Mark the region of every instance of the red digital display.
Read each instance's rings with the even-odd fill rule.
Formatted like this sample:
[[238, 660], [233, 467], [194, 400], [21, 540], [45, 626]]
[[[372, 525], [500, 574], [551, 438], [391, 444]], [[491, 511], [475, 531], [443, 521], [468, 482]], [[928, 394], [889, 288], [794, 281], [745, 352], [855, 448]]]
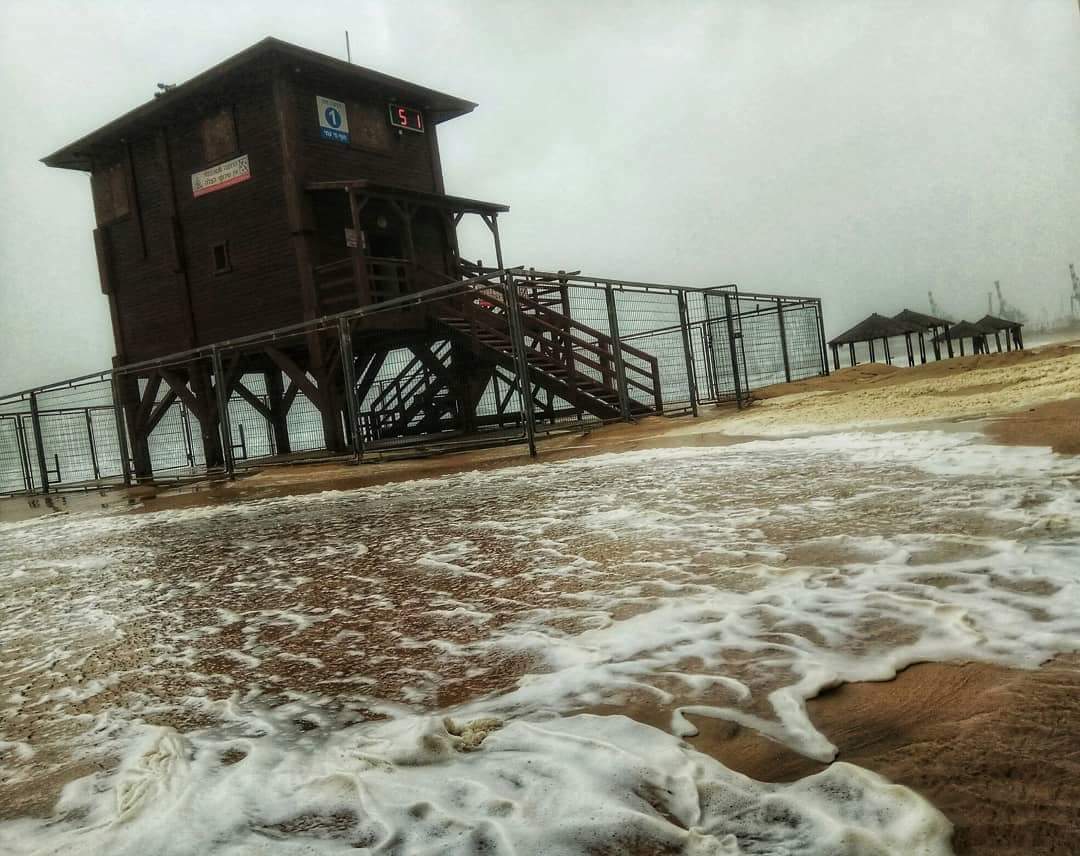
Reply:
[[412, 108], [393, 104], [389, 104], [390, 121], [392, 126], [403, 129], [417, 132], [424, 133], [425, 129], [422, 115], [419, 110]]

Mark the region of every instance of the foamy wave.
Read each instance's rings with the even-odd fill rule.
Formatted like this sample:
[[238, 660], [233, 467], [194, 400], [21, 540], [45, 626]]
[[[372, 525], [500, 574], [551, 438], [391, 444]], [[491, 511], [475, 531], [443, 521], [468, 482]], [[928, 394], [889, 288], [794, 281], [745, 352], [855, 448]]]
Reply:
[[[68, 516], [0, 531], [0, 719], [9, 774], [0, 797], [21, 798], [45, 781], [69, 779], [88, 762], [112, 771], [72, 782], [48, 824], [0, 825], [0, 841], [67, 847], [80, 839], [155, 853], [151, 820], [165, 825], [160, 852], [251, 852], [354, 847], [326, 831], [344, 826], [376, 843], [414, 823], [399, 851], [423, 852], [431, 829], [456, 830], [450, 849], [467, 852], [491, 830], [493, 846], [544, 851], [447, 784], [476, 774], [485, 788], [514, 804], [517, 825], [540, 837], [540, 816], [577, 818], [546, 842], [554, 852], [582, 852], [595, 829], [634, 830], [688, 852], [751, 852], [772, 805], [821, 838], [878, 842], [851, 852], [916, 852], [869, 821], [884, 793], [902, 803], [903, 830], [918, 828], [923, 810], [910, 794], [837, 764], [822, 778], [775, 790], [747, 782], [679, 744], [702, 716], [738, 722], [815, 759], [831, 761], [836, 749], [806, 715], [805, 700], [843, 681], [884, 680], [912, 662], [978, 659], [1025, 667], [1080, 646], [1080, 499], [1076, 461], [1039, 450], [994, 448], [965, 433], [842, 434], [705, 449], [654, 450], [318, 495], [132, 516]], [[653, 787], [690, 770], [699, 803], [719, 780], [754, 821], [716, 828]], [[643, 701], [670, 714], [669, 736], [617, 718], [549, 718], [594, 705]], [[471, 754], [439, 723], [493, 716], [508, 721]], [[389, 808], [345, 779], [413, 788]], [[815, 790], [851, 793], [847, 809], [813, 804]], [[495, 767], [527, 784], [513, 800], [501, 789]], [[401, 814], [420, 801], [432, 806], [410, 821]], [[557, 802], [584, 788], [580, 806]], [[419, 739], [435, 755], [411, 756]]]
[[[11, 854], [75, 852], [174, 856], [251, 853], [576, 854], [587, 852], [683, 853], [692, 856], [728, 854], [948, 854], [951, 824], [923, 798], [868, 771], [841, 762], [791, 785], [759, 783], [732, 771], [664, 734], [625, 717], [578, 716], [529, 722], [482, 723], [479, 732], [440, 718], [409, 718], [336, 732], [324, 741], [290, 746], [270, 741], [248, 741], [238, 746], [184, 738], [167, 728], [150, 731], [112, 779], [119, 783], [81, 781], [68, 788], [57, 809], [79, 822], [22, 822], [0, 828], [0, 840]], [[226, 764], [228, 749], [241, 757]]]

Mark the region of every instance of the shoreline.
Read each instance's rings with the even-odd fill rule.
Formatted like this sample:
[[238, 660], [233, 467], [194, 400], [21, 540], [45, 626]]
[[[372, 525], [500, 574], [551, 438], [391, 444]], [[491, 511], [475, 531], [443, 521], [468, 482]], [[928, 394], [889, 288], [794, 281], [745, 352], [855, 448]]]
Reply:
[[[429, 456], [355, 464], [335, 461], [265, 465], [233, 479], [206, 479], [183, 486], [138, 486], [41, 497], [16, 497], [0, 500], [0, 522], [16, 521], [60, 511], [150, 511], [359, 488], [470, 471], [481, 471], [651, 448], [702, 447], [848, 431], [970, 430], [983, 434], [988, 442], [1006, 445], [1048, 447], [1061, 454], [1080, 454], [1080, 343], [1057, 343], [1030, 350], [964, 357], [907, 368], [868, 363], [801, 382], [773, 386], [754, 392], [751, 406], [738, 411], [732, 404], [704, 408], [699, 416], [647, 417], [632, 424], [618, 423], [554, 434], [538, 441], [539, 458], [530, 460], [522, 444], [490, 446], [474, 450], [442, 453], [434, 449]], [[857, 418], [868, 411], [876, 417], [869, 421]], [[1033, 384], [1037, 392], [1019, 393]]]

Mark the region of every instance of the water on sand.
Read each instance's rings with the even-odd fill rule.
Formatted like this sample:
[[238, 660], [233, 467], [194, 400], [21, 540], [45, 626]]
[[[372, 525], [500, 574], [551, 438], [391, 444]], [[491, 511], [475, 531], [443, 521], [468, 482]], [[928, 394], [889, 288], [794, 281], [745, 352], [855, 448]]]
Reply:
[[[705, 718], [733, 721], [821, 762], [836, 751], [806, 716], [805, 699], [843, 681], [886, 679], [911, 662], [969, 659], [1031, 667], [1080, 640], [1080, 505], [1074, 464], [1040, 449], [1000, 449], [959, 433], [843, 434], [703, 449], [665, 449], [315, 495], [149, 514], [47, 518], [0, 528], [0, 761], [0, 843], [14, 852], [213, 853], [258, 852], [437, 852], [948, 853], [949, 823], [921, 797], [857, 767], [839, 763], [791, 785], [762, 785], [730, 771], [681, 742]], [[666, 732], [619, 716], [566, 715], [586, 707], [631, 708], [643, 700], [671, 711]]]

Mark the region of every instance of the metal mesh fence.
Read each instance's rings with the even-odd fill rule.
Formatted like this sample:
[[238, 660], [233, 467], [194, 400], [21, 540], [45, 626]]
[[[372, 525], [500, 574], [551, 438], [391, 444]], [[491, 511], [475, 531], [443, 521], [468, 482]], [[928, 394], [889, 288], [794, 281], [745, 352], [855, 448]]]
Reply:
[[412, 447], [530, 439], [536, 433], [593, 423], [699, 410], [699, 405], [745, 401], [753, 390], [771, 384], [826, 372], [819, 300], [739, 293], [734, 285], [702, 290], [519, 269], [481, 272], [471, 279], [302, 325], [0, 398], [0, 493], [33, 493], [147, 480], [175, 480], [315, 455], [407, 453]]

